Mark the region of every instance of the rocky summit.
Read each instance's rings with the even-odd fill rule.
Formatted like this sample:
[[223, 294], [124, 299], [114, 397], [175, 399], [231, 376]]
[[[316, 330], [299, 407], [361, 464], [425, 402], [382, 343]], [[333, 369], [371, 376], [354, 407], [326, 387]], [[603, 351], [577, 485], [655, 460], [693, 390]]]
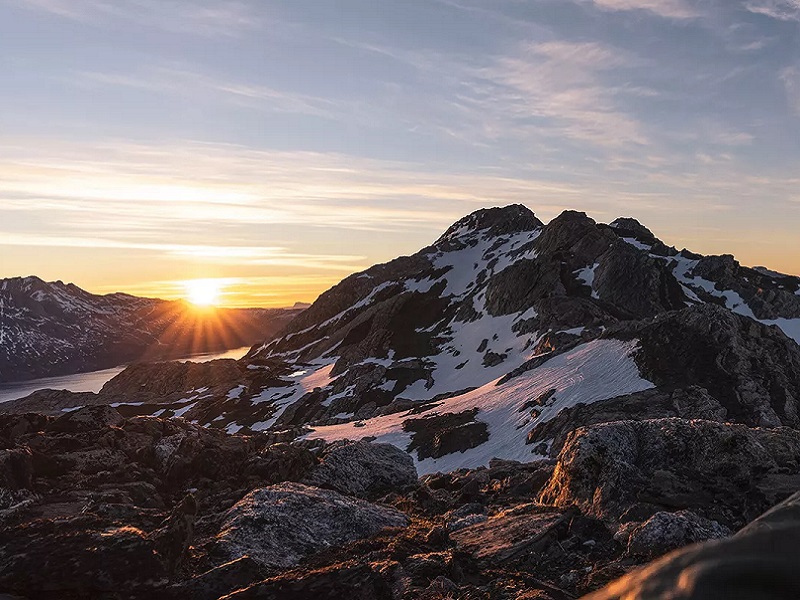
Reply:
[[[119, 374], [97, 394], [46, 390], [0, 406], [0, 591], [26, 598], [163, 598], [565, 599], [593, 593], [595, 598], [745, 597], [713, 593], [734, 588], [724, 555], [741, 556], [742, 566], [769, 565], [783, 589], [800, 589], [764, 529], [790, 533], [800, 472], [800, 278], [742, 266], [732, 256], [706, 256], [670, 247], [632, 217], [602, 224], [571, 210], [545, 224], [523, 205], [479, 210], [457, 222], [429, 247], [347, 277], [237, 362], [136, 364]], [[784, 500], [777, 510], [791, 525], [773, 528], [774, 512], [748, 525]]]

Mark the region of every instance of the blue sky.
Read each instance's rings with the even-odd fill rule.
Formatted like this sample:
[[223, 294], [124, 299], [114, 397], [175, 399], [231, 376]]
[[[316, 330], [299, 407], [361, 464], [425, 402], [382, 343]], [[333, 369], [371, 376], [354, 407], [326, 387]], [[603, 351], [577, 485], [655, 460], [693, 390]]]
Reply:
[[583, 210], [602, 222], [623, 215], [636, 216], [669, 243], [707, 253], [734, 252], [742, 262], [800, 274], [800, 0], [317, 0], [0, 0], [0, 277], [31, 274], [73, 281], [92, 290], [181, 296], [183, 279], [219, 278], [226, 284], [226, 303], [270, 305], [310, 299], [348, 273], [427, 245], [453, 220], [480, 207], [522, 201], [546, 221], [566, 208]]

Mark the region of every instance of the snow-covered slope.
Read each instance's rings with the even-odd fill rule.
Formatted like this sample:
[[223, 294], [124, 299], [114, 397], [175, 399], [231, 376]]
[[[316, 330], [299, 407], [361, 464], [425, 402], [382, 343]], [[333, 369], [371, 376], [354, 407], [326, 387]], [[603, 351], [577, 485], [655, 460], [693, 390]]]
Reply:
[[[466, 448], [477, 440], [467, 440], [463, 451], [420, 459], [417, 452], [413, 452], [419, 473], [444, 472], [487, 465], [492, 458], [515, 460], [525, 462], [537, 458], [545, 458], [548, 450], [526, 445], [527, 432], [535, 424], [547, 422], [564, 409], [581, 404], [587, 404], [649, 389], [654, 385], [643, 379], [630, 355], [636, 347], [636, 342], [623, 342], [616, 340], [595, 340], [556, 357], [529, 373], [502, 383], [494, 380], [471, 392], [428, 405], [426, 411], [412, 414], [447, 413], [462, 413], [478, 409], [472, 422], [486, 424], [487, 442]], [[415, 433], [404, 426], [405, 421], [416, 418], [405, 412], [376, 417], [365, 422], [352, 422], [329, 426], [315, 427], [309, 438], [329, 441], [370, 438], [377, 442], [390, 443], [405, 449], [412, 443]]]

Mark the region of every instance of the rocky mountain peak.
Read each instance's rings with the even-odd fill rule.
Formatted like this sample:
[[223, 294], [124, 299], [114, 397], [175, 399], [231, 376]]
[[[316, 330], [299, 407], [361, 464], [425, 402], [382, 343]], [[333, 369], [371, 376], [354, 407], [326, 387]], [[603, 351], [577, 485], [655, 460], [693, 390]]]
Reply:
[[529, 231], [534, 231], [544, 226], [531, 210], [522, 204], [513, 204], [503, 207], [486, 208], [478, 210], [460, 219], [449, 228], [439, 239], [436, 244], [437, 246], [443, 242], [450, 241], [472, 231], [489, 230], [490, 235], [499, 235]]
[[654, 243], [657, 239], [655, 235], [649, 229], [634, 218], [628, 217], [619, 217], [608, 225], [617, 231], [621, 235], [630, 234], [638, 240]]

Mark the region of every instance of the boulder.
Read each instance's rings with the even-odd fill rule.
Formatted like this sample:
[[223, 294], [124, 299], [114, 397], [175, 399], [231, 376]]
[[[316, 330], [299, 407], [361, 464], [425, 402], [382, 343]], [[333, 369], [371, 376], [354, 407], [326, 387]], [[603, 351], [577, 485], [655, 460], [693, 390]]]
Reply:
[[714, 539], [720, 539], [731, 535], [731, 530], [715, 521], [703, 518], [690, 511], [682, 511], [671, 513], [662, 511], [655, 514], [649, 519], [632, 530], [628, 539], [627, 550], [629, 555], [646, 557], [651, 559], [688, 545]]
[[362, 564], [344, 563], [306, 573], [299, 577], [291, 573], [274, 577], [223, 597], [219, 600], [340, 600], [344, 598], [348, 600], [391, 600], [395, 597], [393, 593], [394, 581], [400, 574], [398, 564], [393, 562]]
[[405, 488], [417, 484], [417, 473], [413, 460], [409, 454], [390, 444], [373, 444], [365, 442], [345, 443], [334, 444], [325, 450], [318, 465], [313, 468], [304, 482], [309, 485], [332, 489], [348, 495], [363, 498], [375, 497], [393, 491], [401, 491]]
[[668, 418], [652, 420], [606, 423], [577, 429], [568, 436], [552, 477], [542, 492], [540, 501], [560, 506], [577, 505], [586, 512], [607, 520], [617, 521], [627, 513], [638, 511], [636, 520], [642, 520], [661, 510], [692, 509], [702, 516], [714, 519], [728, 526], [740, 526], [800, 486], [800, 432], [788, 428], [758, 429], [707, 421]]
[[489, 437], [487, 424], [476, 419], [479, 409], [475, 409], [454, 413], [435, 414], [431, 416], [408, 419], [403, 422], [402, 426], [404, 431], [412, 432], [411, 442], [407, 448], [409, 452], [416, 450], [418, 459], [422, 460], [426, 458], [439, 458], [448, 454], [465, 451], [478, 446], [488, 441]]
[[325, 490], [296, 483], [285, 483], [252, 491], [228, 511], [216, 541], [215, 555], [230, 561], [247, 555], [266, 567], [283, 569], [295, 566], [305, 557], [323, 549], [371, 536], [386, 528], [408, 526], [409, 520], [404, 514], [394, 509], [347, 497], [333, 490]]
[[248, 459], [244, 466], [244, 472], [245, 476], [271, 484], [287, 481], [301, 481], [314, 466], [317, 460], [312, 452], [306, 448], [292, 444], [284, 443], [277, 443], [267, 447], [262, 451]]

